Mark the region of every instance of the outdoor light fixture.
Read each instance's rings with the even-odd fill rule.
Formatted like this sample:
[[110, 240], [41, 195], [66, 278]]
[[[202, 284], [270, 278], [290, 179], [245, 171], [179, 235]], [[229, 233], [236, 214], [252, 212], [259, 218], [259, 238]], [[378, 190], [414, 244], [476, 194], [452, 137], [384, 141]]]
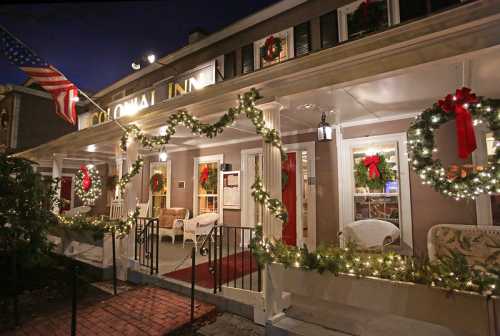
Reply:
[[332, 140], [332, 128], [328, 122], [326, 120], [326, 114], [327, 113], [323, 112], [321, 117], [321, 121], [318, 126], [318, 141], [321, 142], [327, 142]]
[[141, 68], [141, 64], [139, 62], [135, 61], [131, 63], [131, 66], [133, 70], [140, 70]]
[[166, 162], [168, 157], [168, 155], [165, 149], [165, 147], [162, 147], [159, 154], [159, 160], [162, 162]]
[[147, 57], [148, 62], [151, 64], [155, 62], [156, 61], [156, 57], [155, 54], [149, 54]]

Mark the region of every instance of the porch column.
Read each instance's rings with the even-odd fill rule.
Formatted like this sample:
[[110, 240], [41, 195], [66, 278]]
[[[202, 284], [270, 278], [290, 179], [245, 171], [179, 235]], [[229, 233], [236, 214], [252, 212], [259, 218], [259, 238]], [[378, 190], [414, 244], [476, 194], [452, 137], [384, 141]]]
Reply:
[[[63, 154], [53, 154], [52, 178], [59, 178], [59, 180], [62, 176], [63, 166], [63, 162], [65, 155]], [[59, 181], [56, 188], [56, 195], [60, 195], [61, 185], [60, 181]], [[59, 214], [59, 210], [60, 210], [58, 205], [54, 205], [53, 210], [54, 214]]]
[[[135, 210], [138, 200], [138, 193], [141, 187], [141, 177], [140, 179], [141, 173], [133, 177], [130, 181], [125, 190], [125, 195], [124, 199], [125, 201], [125, 205], [128, 211], [132, 211]], [[137, 142], [133, 141], [128, 145], [127, 152], [127, 171], [130, 172], [132, 168], [132, 164], [138, 159], [138, 146]]]
[[[268, 143], [263, 142], [263, 162], [262, 177], [265, 190], [269, 193], [271, 197], [281, 200], [282, 199], [281, 190], [281, 157], [280, 150]], [[263, 237], [278, 240], [282, 238], [282, 222], [274, 217], [270, 211], [264, 206], [263, 213]], [[266, 104], [263, 110], [266, 126], [272, 129], [280, 130], [280, 114], [281, 104], [275, 102]]]
[[[123, 173], [123, 155], [121, 151], [121, 149], [118, 149], [115, 157], [116, 167], [116, 173], [118, 180], [122, 177]], [[115, 193], [114, 198], [117, 199], [122, 199], [120, 188], [116, 187], [115, 189]]]

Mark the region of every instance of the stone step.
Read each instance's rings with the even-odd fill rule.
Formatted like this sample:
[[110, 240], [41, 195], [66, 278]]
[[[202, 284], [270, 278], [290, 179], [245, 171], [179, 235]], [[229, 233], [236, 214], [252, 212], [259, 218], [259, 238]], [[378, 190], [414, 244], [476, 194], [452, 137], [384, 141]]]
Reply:
[[274, 319], [272, 324], [268, 324], [266, 327], [266, 336], [350, 336], [352, 335], [341, 332], [329, 329], [319, 325], [292, 318], [285, 315], [283, 315]]

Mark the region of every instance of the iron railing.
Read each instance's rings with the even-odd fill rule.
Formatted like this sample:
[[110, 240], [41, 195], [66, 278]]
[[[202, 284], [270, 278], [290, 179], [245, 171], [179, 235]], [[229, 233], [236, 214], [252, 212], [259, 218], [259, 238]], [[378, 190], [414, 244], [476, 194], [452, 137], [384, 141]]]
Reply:
[[155, 218], [138, 217], [136, 221], [135, 226], [135, 238], [134, 257], [136, 261], [138, 261], [141, 266], [146, 267], [150, 270], [150, 274], [157, 274], [159, 271], [159, 244], [160, 240], [159, 229], [159, 220]]
[[208, 256], [208, 265], [213, 281], [213, 292], [216, 293], [222, 291], [222, 285], [227, 285], [225, 286], [261, 292], [262, 288], [262, 277], [261, 268], [254, 257], [251, 242], [255, 235], [255, 229], [250, 227], [241, 227], [222, 225], [216, 225], [205, 238], [200, 248], [200, 254], [203, 256]]

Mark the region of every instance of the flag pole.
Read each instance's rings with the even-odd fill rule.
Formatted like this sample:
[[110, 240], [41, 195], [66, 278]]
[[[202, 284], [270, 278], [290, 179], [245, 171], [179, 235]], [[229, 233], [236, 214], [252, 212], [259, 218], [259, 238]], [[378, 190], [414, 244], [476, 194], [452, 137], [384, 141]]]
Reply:
[[[78, 89], [79, 93], [83, 96], [90, 102], [95, 106], [102, 112], [107, 113], [107, 111], [106, 111], [98, 104], [84, 92], [82, 90]], [[124, 131], [127, 131], [127, 129], [117, 120], [113, 118], [112, 120]]]

